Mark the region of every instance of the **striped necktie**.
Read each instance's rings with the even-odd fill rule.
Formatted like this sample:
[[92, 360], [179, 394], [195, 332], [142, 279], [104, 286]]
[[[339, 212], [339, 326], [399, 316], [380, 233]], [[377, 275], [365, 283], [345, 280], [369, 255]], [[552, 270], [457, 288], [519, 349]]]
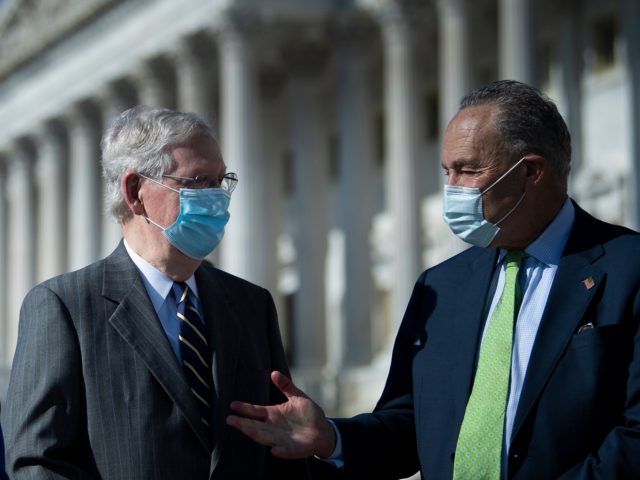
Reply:
[[453, 480], [499, 480], [501, 476], [501, 465], [505, 418], [508, 395], [512, 352], [514, 320], [519, 309], [521, 297], [517, 279], [524, 252], [520, 251], [508, 251], [504, 289], [489, 322], [481, 348], [471, 395], [468, 401], [456, 448]]
[[199, 407], [200, 418], [210, 437], [211, 429], [210, 423], [212, 415], [211, 399], [213, 398], [212, 391], [212, 377], [210, 363], [210, 353], [206, 328], [190, 298], [192, 294], [187, 284], [183, 282], [174, 282], [173, 289], [177, 305], [177, 314], [179, 321], [179, 341], [184, 371], [192, 392], [196, 399]]

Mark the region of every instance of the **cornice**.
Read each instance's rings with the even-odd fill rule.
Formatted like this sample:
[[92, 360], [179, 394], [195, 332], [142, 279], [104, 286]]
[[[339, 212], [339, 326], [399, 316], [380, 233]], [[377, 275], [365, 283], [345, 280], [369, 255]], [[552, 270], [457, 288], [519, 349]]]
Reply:
[[118, 0], [9, 0], [0, 11], [0, 79], [6, 76], [14, 69], [25, 63], [47, 48], [80, 28], [106, 8], [122, 1]]

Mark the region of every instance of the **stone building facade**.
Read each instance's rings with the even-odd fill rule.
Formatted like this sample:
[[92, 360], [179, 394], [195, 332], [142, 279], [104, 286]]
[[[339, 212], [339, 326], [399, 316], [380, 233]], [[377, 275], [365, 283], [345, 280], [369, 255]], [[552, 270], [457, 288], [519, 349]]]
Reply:
[[120, 228], [103, 213], [98, 141], [112, 117], [133, 104], [144, 103], [197, 112], [214, 124], [228, 168], [239, 174], [240, 183], [231, 201], [231, 218], [224, 241], [211, 260], [225, 270], [270, 288], [276, 299], [283, 335], [297, 382], [333, 414], [348, 414], [372, 407], [385, 379], [392, 343], [418, 272], [463, 248], [441, 221], [440, 138], [463, 93], [495, 78], [513, 78], [537, 85], [555, 99], [570, 127], [575, 142], [570, 194], [589, 210], [609, 221], [639, 227], [640, 134], [640, 48], [640, 4], [634, 0], [166, 0], [0, 0], [0, 392], [4, 392], [16, 340], [20, 303], [27, 290], [43, 279], [85, 265], [110, 252], [120, 239]]

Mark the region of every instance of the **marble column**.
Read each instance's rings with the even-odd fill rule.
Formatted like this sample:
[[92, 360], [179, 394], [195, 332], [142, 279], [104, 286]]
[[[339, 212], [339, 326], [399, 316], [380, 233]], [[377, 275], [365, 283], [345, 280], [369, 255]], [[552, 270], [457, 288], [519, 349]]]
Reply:
[[531, 0], [499, 0], [498, 4], [499, 30], [499, 66], [500, 78], [517, 80], [530, 84], [535, 84], [533, 25], [533, 12]]
[[[106, 256], [112, 252], [118, 244], [122, 237], [122, 232], [120, 224], [111, 214], [108, 210], [105, 200], [105, 194], [106, 188], [104, 184], [101, 167], [100, 172], [101, 211], [100, 209], [102, 231], [100, 251], [102, 256]], [[124, 111], [129, 107], [124, 97], [121, 93], [116, 85], [110, 84], [105, 87], [100, 93], [99, 98], [102, 119], [103, 131], [106, 131], [114, 120]]]
[[295, 233], [296, 264], [300, 284], [294, 302], [294, 356], [296, 368], [312, 369], [322, 366], [326, 360], [326, 306], [325, 265], [327, 253], [328, 220], [327, 211], [327, 188], [328, 166], [327, 138], [323, 129], [322, 107], [316, 81], [320, 66], [313, 60], [316, 53], [313, 48], [307, 49], [302, 45], [290, 52], [292, 74], [290, 85], [291, 125], [290, 129], [293, 162]]
[[38, 236], [37, 249], [39, 253], [37, 269], [37, 280], [41, 281], [62, 273], [67, 269], [67, 199], [68, 191], [67, 175], [68, 171], [66, 163], [67, 153], [64, 130], [60, 124], [51, 122], [41, 126], [37, 135], [37, 152], [36, 177], [38, 193]]
[[630, 131], [635, 133], [631, 135], [630, 156], [630, 194], [628, 198], [629, 207], [628, 222], [630, 226], [636, 229], [640, 229], [640, 135], [636, 134], [640, 131], [640, 92], [638, 87], [640, 81], [640, 3], [636, 0], [625, 0], [622, 4], [622, 20], [625, 39], [625, 48], [631, 104], [631, 126]]
[[7, 188], [7, 178], [9, 169], [6, 164], [9, 160], [4, 155], [0, 155], [0, 386], [8, 379], [1, 377], [10, 364], [10, 360], [7, 353], [8, 345], [7, 340], [9, 331], [8, 298], [7, 292], [10, 284], [10, 279], [8, 269], [8, 260], [9, 256], [8, 247], [8, 221]]
[[33, 165], [34, 151], [30, 143], [21, 140], [14, 144], [11, 154], [11, 160], [7, 167], [7, 173], [8, 235], [8, 279], [7, 292], [8, 302], [7, 333], [5, 341], [5, 361], [11, 362], [17, 341], [19, 312], [24, 297], [30, 288], [34, 286], [36, 277], [36, 217], [36, 195], [33, 179]]
[[394, 285], [392, 293], [392, 325], [399, 325], [417, 277], [422, 265], [421, 258], [419, 205], [416, 182], [417, 132], [416, 91], [413, 53], [409, 20], [398, 4], [391, 4], [379, 14], [382, 27], [385, 71], [384, 75], [386, 126], [386, 167], [387, 189], [386, 193], [389, 211], [393, 220], [395, 236], [392, 240], [394, 253]]
[[268, 216], [263, 212], [269, 208], [265, 201], [268, 185], [265, 179], [266, 166], [261, 147], [261, 134], [259, 122], [260, 110], [257, 93], [257, 77], [255, 69], [249, 27], [235, 19], [229, 21], [220, 33], [218, 41], [220, 62], [221, 142], [223, 157], [229, 170], [238, 173], [239, 183], [232, 197], [230, 208], [231, 216], [222, 245], [221, 262], [224, 270], [259, 284], [264, 284], [268, 279], [267, 258], [275, 252], [264, 250], [263, 237]]
[[[213, 52], [206, 52], [204, 48], [197, 48], [204, 40], [200, 42], [188, 39], [182, 39], [178, 45], [174, 54], [174, 62], [176, 66], [176, 89], [178, 110], [188, 112], [196, 112], [211, 125], [214, 118], [212, 95], [214, 91], [208, 65], [212, 61]], [[213, 125], [215, 131], [217, 126]]]
[[165, 81], [163, 81], [162, 74], [154, 64], [149, 60], [142, 62], [135, 71], [132, 79], [137, 89], [139, 99], [141, 104], [152, 106], [158, 106], [172, 108], [171, 96]]
[[69, 191], [68, 220], [69, 224], [68, 243], [68, 251], [69, 267], [72, 270], [80, 268], [98, 259], [100, 255], [102, 212], [99, 163], [100, 154], [98, 146], [99, 140], [96, 117], [86, 105], [75, 104], [66, 114], [66, 121], [69, 134]]
[[468, 41], [468, 7], [467, 0], [439, 0], [437, 4], [438, 12], [439, 50], [438, 54], [439, 62], [440, 118], [440, 132], [443, 133], [452, 117], [457, 113], [460, 100], [470, 91], [470, 63]]
[[562, 96], [565, 109], [561, 112], [567, 124], [571, 134], [572, 158], [572, 171], [578, 170], [582, 162], [582, 104], [583, 100], [582, 89], [582, 78], [581, 73], [583, 69], [582, 58], [583, 47], [582, 43], [580, 19], [581, 0], [566, 0], [564, 8], [559, 12], [562, 16], [559, 43], [559, 54], [556, 60], [560, 68]]
[[[334, 338], [328, 345], [330, 361], [340, 367], [343, 362], [349, 365], [364, 365], [370, 362], [372, 354], [372, 328], [370, 314], [370, 307], [372, 303], [372, 287], [369, 240], [372, 212], [372, 166], [374, 157], [372, 100], [369, 88], [365, 50], [366, 35], [352, 25], [343, 35], [342, 41], [338, 48], [339, 81], [338, 88], [339, 93], [337, 106], [338, 118], [339, 145], [338, 150], [340, 175], [339, 180], [339, 192], [341, 215], [340, 223], [345, 236], [345, 253], [344, 257], [345, 287], [343, 302], [344, 319], [343, 326], [343, 337]], [[328, 328], [333, 319], [327, 318]]]

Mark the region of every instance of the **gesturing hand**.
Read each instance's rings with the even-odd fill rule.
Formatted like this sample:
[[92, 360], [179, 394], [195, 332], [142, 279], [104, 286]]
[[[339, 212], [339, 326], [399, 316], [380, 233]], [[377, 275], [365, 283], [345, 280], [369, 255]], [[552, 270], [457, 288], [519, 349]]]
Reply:
[[288, 459], [303, 458], [313, 455], [324, 457], [330, 456], [334, 449], [336, 440], [333, 428], [327, 420], [323, 410], [310, 398], [302, 391], [296, 387], [290, 379], [278, 371], [274, 371], [270, 374], [272, 382], [281, 390], [288, 400], [282, 404], [270, 406], [261, 406], [235, 401], [231, 403], [230, 408], [238, 415], [229, 415], [226, 420], [227, 424], [236, 428], [249, 437], [260, 444], [272, 447], [271, 452], [274, 456]]

